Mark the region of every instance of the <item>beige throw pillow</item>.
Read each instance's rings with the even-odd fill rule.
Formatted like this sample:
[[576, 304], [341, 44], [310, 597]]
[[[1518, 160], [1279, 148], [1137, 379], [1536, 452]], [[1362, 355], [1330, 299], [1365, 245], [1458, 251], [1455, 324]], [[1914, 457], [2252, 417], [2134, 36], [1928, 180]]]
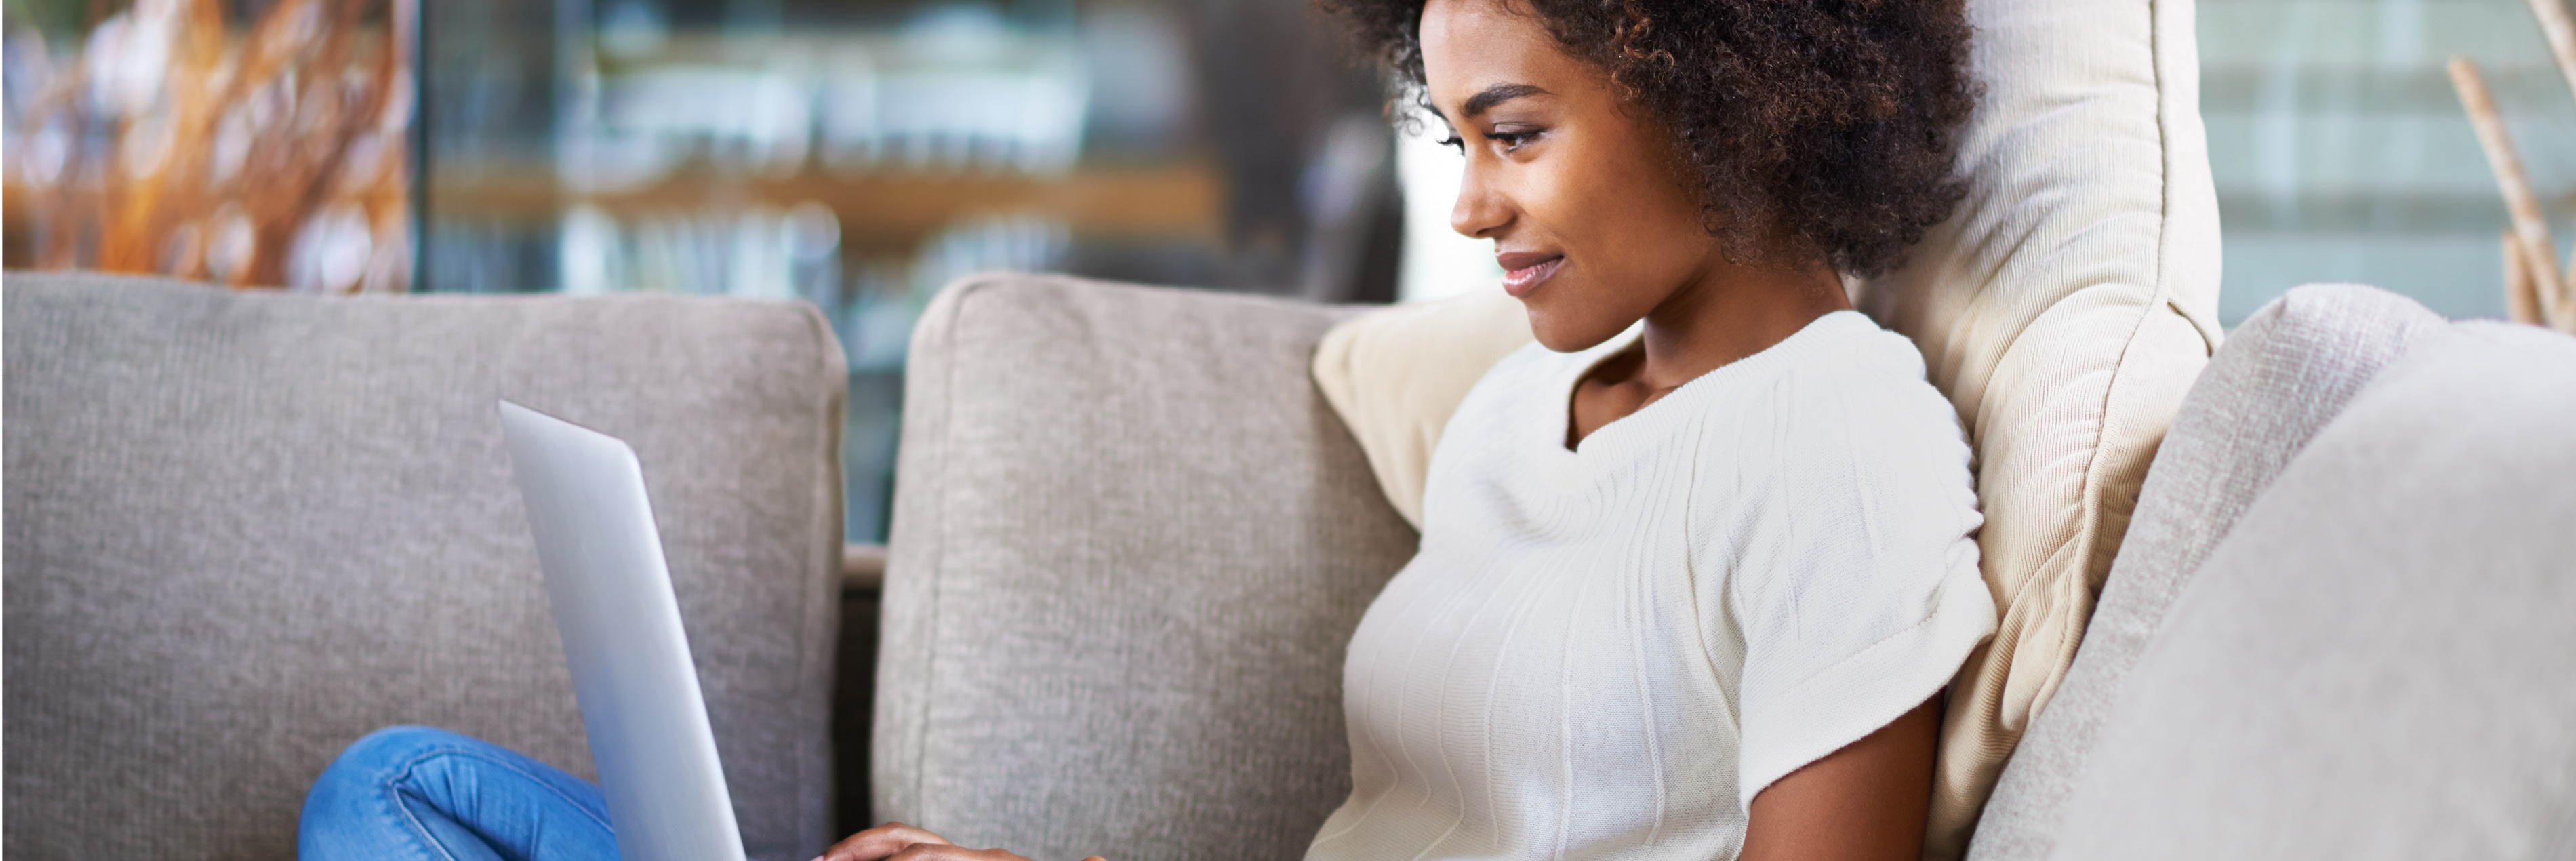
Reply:
[[[1926, 857], [1960, 856], [1998, 774], [2034, 713], [2046, 704], [2071, 661], [2157, 445], [2183, 395], [2221, 336], [2215, 320], [2219, 265], [2216, 207], [2197, 102], [2197, 63], [2191, 0], [1969, 0], [1973, 69], [1985, 89], [1962, 145], [1961, 166], [1971, 189], [1958, 214], [1929, 233], [1900, 272], [1852, 286], [1860, 309], [1918, 343], [1934, 384], [1951, 399], [1970, 430], [1986, 524], [1980, 536], [1984, 575], [1998, 603], [1999, 632], [1953, 680], [1942, 739]], [[1384, 309], [1352, 318], [1327, 335], [1314, 363], [1316, 381], [1365, 448], [1393, 504], [1418, 524], [1424, 470], [1440, 429], [1481, 371], [1530, 337], [1516, 303], [1497, 291], [1446, 302]]]
[[1360, 443], [1388, 501], [1418, 531], [1429, 457], [1448, 419], [1477, 380], [1500, 359], [1534, 340], [1521, 304], [1498, 288], [1444, 300], [1391, 307], [1357, 315], [1326, 332], [1312, 361], [1313, 376], [1320, 390]]

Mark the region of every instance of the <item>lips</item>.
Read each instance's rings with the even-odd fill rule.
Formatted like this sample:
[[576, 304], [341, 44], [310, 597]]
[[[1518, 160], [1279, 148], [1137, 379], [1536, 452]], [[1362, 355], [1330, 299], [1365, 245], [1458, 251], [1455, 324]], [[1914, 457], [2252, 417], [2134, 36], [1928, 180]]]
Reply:
[[1564, 260], [1563, 254], [1516, 252], [1497, 255], [1497, 263], [1506, 270], [1503, 282], [1506, 292], [1515, 297], [1526, 296], [1560, 269]]

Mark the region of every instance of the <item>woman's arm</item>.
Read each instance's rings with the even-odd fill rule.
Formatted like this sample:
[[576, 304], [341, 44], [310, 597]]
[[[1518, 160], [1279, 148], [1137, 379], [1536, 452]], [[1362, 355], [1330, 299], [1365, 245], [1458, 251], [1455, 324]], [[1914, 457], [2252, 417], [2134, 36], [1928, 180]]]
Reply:
[[1862, 739], [1782, 777], [1757, 794], [1749, 806], [1750, 816], [1741, 861], [1781, 861], [1785, 859], [1834, 859], [1838, 861], [1914, 861], [1920, 857], [1931, 792], [1935, 750], [1940, 719], [1936, 696]]

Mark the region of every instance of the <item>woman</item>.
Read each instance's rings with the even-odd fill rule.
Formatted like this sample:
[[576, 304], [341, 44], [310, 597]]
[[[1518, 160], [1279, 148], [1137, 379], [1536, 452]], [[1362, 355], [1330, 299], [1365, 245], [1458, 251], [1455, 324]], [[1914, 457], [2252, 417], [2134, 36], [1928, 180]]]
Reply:
[[[1354, 636], [1345, 673], [1355, 792], [1312, 841], [1308, 858], [1795, 858], [1914, 859], [1921, 849], [1942, 685], [1995, 624], [1972, 539], [1978, 524], [1962, 430], [1910, 344], [1849, 309], [1840, 276], [1878, 273], [1957, 201], [1952, 141], [1970, 106], [1964, 16], [1955, 0], [1349, 0], [1335, 9], [1449, 127], [1467, 162], [1452, 227], [1495, 244], [1508, 292], [1524, 301], [1538, 342], [1494, 367], [1459, 407], [1430, 466], [1420, 552], [1374, 602]], [[474, 741], [417, 729], [362, 741], [318, 783], [307, 809], [305, 846], [486, 839], [523, 858], [554, 852], [515, 834], [557, 834], [562, 858], [612, 855], [594, 789]], [[1017, 859], [1003, 850], [966, 850], [911, 826], [888, 823], [833, 846], [827, 860]], [[402, 786], [424, 750], [497, 783], [432, 799]], [[452, 824], [497, 805], [502, 794], [546, 826]], [[382, 803], [403, 791], [439, 822], [409, 825]]]

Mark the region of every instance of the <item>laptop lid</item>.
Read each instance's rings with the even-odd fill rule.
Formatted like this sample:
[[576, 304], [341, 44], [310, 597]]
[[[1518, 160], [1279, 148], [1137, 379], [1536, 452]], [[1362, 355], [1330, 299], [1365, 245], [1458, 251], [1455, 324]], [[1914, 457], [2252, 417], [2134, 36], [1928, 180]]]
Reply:
[[625, 861], [741, 861], [743, 848], [636, 456], [624, 442], [504, 400], [499, 405], [511, 462], [534, 535], [551, 609], [562, 642], [621, 858]]

